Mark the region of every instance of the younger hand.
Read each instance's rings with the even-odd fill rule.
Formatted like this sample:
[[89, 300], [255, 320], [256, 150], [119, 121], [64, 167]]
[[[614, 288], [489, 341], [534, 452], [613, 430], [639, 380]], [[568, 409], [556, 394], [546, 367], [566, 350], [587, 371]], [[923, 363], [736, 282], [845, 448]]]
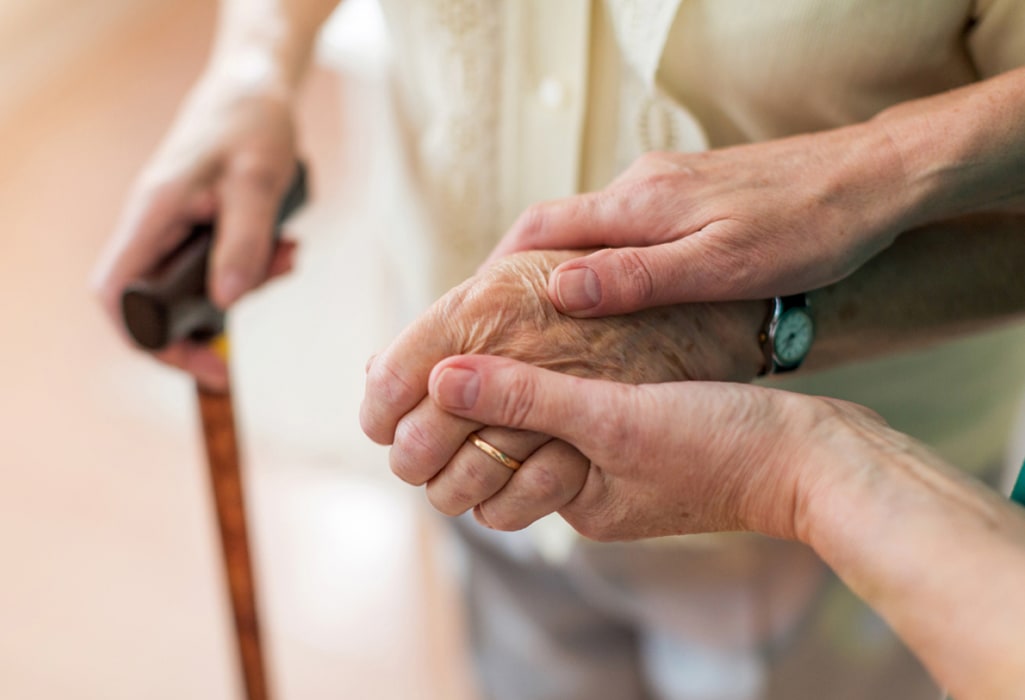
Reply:
[[605, 249], [560, 265], [547, 288], [553, 303], [564, 313], [585, 317], [615, 315], [655, 306], [688, 302], [767, 298], [817, 289], [845, 277], [890, 244], [905, 225], [901, 220], [901, 161], [883, 133], [871, 123], [848, 128], [700, 153], [649, 153], [640, 158], [606, 189], [528, 208], [496, 248], [489, 260], [527, 249]]

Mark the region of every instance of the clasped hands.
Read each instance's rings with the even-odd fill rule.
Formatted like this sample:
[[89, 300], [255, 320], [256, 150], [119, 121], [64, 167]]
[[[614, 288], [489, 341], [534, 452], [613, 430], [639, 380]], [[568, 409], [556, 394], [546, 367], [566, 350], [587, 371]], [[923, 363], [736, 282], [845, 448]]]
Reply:
[[[834, 409], [825, 399], [810, 406], [789, 394], [730, 382], [748, 382], [764, 363], [757, 337], [767, 309], [761, 301], [681, 304], [603, 318], [578, 319], [558, 313], [545, 290], [551, 271], [577, 253], [536, 251], [504, 257], [443, 297], [369, 364], [361, 420], [365, 432], [378, 443], [391, 444], [390, 461], [393, 472], [407, 483], [424, 486], [434, 508], [453, 516], [471, 509], [481, 523], [499, 530], [517, 530], [555, 511], [583, 534], [601, 540], [638, 538], [688, 532], [769, 527], [751, 518], [777, 518], [781, 505], [793, 501], [801, 444]], [[514, 472], [466, 440], [472, 433], [523, 464]], [[753, 492], [768, 507], [741, 507]], [[671, 383], [689, 380], [686, 391]]]
[[[478, 520], [494, 529], [519, 529], [554, 511], [594, 539], [625, 539], [723, 529], [755, 529], [791, 537], [806, 444], [824, 418], [842, 415], [862, 421], [864, 409], [824, 399], [810, 399], [728, 382], [748, 382], [765, 365], [757, 338], [767, 313], [765, 297], [813, 289], [842, 277], [890, 243], [901, 225], [891, 206], [882, 207], [878, 174], [888, 155], [853, 178], [846, 172], [825, 178], [856, 141], [879, 142], [879, 134], [859, 127], [698, 154], [646, 154], [604, 191], [534, 206], [521, 217], [477, 275], [441, 299], [369, 365], [361, 418], [365, 433], [380, 444], [391, 444], [391, 468], [404, 482], [425, 486], [430, 503], [450, 516], [472, 509]], [[523, 465], [515, 473], [466, 440], [472, 433]], [[554, 252], [559, 248], [592, 249], [594, 253]]]

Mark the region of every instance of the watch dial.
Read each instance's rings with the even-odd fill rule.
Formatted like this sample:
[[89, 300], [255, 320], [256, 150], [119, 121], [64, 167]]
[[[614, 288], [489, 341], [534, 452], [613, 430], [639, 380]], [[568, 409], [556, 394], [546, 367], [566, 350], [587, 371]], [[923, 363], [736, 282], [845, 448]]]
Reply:
[[811, 317], [804, 309], [796, 308], [787, 311], [779, 318], [776, 328], [774, 350], [779, 362], [785, 366], [790, 366], [801, 362], [810, 349], [814, 336], [814, 325]]

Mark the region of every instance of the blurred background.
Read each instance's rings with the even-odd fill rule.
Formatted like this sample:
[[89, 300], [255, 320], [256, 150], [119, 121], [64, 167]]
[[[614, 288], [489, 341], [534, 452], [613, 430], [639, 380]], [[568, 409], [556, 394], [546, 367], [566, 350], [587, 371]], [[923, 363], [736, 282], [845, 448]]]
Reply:
[[[134, 176], [163, 133], [206, 56], [217, 3], [204, 0], [0, 0], [0, 315], [4, 345], [0, 377], [0, 699], [240, 698], [228, 611], [191, 383], [122, 345], [88, 291], [89, 272]], [[385, 452], [361, 436], [356, 419], [365, 359], [386, 340], [394, 321], [382, 317], [390, 292], [370, 242], [378, 235], [364, 210], [366, 160], [375, 143], [369, 125], [382, 91], [376, 77], [387, 50], [373, 0], [349, 0], [326, 32], [299, 110], [304, 151], [311, 162], [315, 198], [290, 228], [302, 244], [297, 274], [242, 302], [232, 320], [235, 382], [267, 650], [279, 698], [470, 698], [451, 559], [437, 523], [424, 511], [420, 492], [403, 487], [388, 471]]]

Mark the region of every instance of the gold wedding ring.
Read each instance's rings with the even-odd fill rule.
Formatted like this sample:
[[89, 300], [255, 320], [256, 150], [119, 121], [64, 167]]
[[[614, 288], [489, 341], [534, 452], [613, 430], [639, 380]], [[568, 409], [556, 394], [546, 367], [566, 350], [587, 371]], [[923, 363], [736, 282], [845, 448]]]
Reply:
[[481, 438], [477, 433], [471, 433], [467, 439], [467, 441], [507, 468], [514, 471], [518, 469], [522, 466], [521, 462], [511, 457], [486, 441]]

